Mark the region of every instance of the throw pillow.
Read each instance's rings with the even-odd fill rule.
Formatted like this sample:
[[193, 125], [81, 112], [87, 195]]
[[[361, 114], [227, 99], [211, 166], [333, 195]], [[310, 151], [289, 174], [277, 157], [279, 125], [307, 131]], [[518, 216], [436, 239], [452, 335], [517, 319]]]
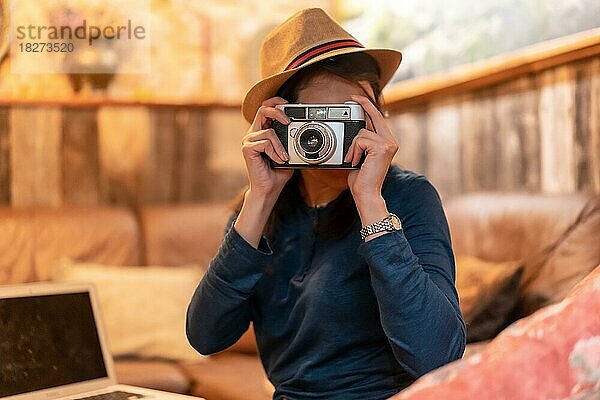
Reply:
[[483, 400], [502, 399], [534, 400], [541, 399], [571, 400], [600, 399], [600, 317], [600, 265], [560, 302], [544, 307], [528, 317], [520, 320], [503, 331], [480, 352], [470, 357], [449, 364], [425, 375], [390, 400], [424, 400], [445, 399], [462, 400], [479, 399]]
[[54, 280], [65, 282], [82, 282], [91, 283], [95, 285], [112, 353], [115, 357], [128, 356], [182, 360], [198, 360], [203, 358], [188, 343], [185, 333], [185, 320], [187, 307], [193, 293], [203, 274], [202, 268], [196, 266], [182, 267], [163, 267], [157, 266], [137, 267], [112, 266], [84, 263], [78, 263], [64, 259], [55, 274]]
[[467, 327], [467, 343], [491, 339], [511, 322], [512, 313], [517, 303], [521, 276], [523, 268], [520, 262], [504, 262], [498, 263], [485, 261], [474, 257], [464, 256], [456, 258], [456, 285], [459, 296], [461, 310]]

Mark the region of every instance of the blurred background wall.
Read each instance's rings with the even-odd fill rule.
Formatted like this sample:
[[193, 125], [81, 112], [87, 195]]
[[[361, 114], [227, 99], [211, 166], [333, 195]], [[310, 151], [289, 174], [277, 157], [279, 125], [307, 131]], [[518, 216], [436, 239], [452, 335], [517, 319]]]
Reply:
[[[264, 34], [299, 8], [320, 5], [341, 21], [367, 45], [385, 45], [402, 49], [405, 58], [395, 82], [385, 93], [390, 112], [390, 123], [401, 145], [395, 162], [429, 177], [445, 198], [477, 190], [514, 190], [551, 193], [600, 192], [600, 6], [587, 1], [565, 3], [533, 2], [548, 11], [545, 19], [530, 10], [543, 27], [515, 37], [516, 48], [508, 46], [504, 32], [510, 28], [511, 16], [527, 14], [510, 2], [487, 1], [489, 8], [479, 7], [472, 22], [452, 12], [441, 2], [425, 2], [421, 8], [405, 7], [407, 15], [402, 14], [402, 2], [378, 2], [367, 8], [362, 1], [260, 1], [200, 1], [152, 0], [152, 74], [119, 74], [118, 69], [104, 76], [73, 74], [15, 74], [10, 71], [11, 55], [0, 58], [0, 203], [16, 207], [113, 204], [180, 203], [229, 200], [243, 188], [246, 179], [239, 147], [248, 125], [240, 115], [239, 104], [247, 88], [258, 79], [257, 52]], [[39, 8], [50, 16], [64, 13], [64, 0]], [[438, 38], [448, 36], [461, 38], [462, 49]], [[556, 14], [569, 17], [567, 27], [559, 29]], [[2, 0], [4, 27], [10, 16], [6, 1]], [[458, 27], [460, 34], [439, 30]], [[442, 65], [432, 54], [449, 61]], [[460, 63], [454, 62], [458, 55], [466, 56]], [[399, 23], [405, 19], [415, 22], [411, 25]]]
[[471, 191], [524, 191], [549, 193], [600, 192], [600, 60], [597, 56], [592, 59], [565, 64], [536, 73], [518, 74], [507, 81], [445, 96], [434, 97], [409, 111], [397, 109], [397, 113], [392, 113], [391, 122], [401, 144], [397, 161], [408, 168], [424, 173], [433, 181], [445, 197]]

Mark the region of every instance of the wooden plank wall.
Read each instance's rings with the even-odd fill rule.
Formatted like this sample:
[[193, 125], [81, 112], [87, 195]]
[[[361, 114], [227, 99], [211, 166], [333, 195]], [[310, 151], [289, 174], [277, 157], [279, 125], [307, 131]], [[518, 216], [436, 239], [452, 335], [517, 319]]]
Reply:
[[467, 192], [487, 190], [556, 193], [589, 192], [600, 193], [600, 56], [584, 61], [565, 65], [451, 98], [439, 99], [393, 114], [390, 122], [401, 146], [395, 161], [404, 167], [429, 176], [444, 198]]
[[0, 204], [10, 204], [11, 200], [10, 183], [12, 179], [10, 157], [10, 138], [9, 109], [5, 107], [0, 107]]
[[[116, 204], [134, 206], [147, 204], [229, 200], [242, 189], [246, 180], [239, 144], [247, 128], [237, 108], [210, 108], [183, 106], [10, 106], [0, 106], [0, 204], [17, 207]], [[553, 193], [590, 192], [600, 193], [600, 56], [585, 61], [565, 65], [455, 97], [438, 99], [393, 114], [389, 121], [401, 145], [395, 161], [404, 167], [427, 175], [445, 199], [466, 192], [485, 190], [518, 190]]]
[[234, 197], [244, 186], [245, 178], [239, 146], [247, 127], [237, 108], [208, 110], [198, 107], [107, 106], [95, 107], [20, 106], [0, 107], [0, 203], [14, 207], [117, 204], [136, 207], [143, 204], [180, 203], [223, 200]]

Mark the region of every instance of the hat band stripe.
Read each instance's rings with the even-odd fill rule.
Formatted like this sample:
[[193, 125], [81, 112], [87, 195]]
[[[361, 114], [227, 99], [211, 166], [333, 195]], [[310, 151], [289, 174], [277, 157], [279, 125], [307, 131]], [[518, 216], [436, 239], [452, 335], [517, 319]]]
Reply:
[[364, 48], [364, 46], [358, 42], [354, 40], [339, 40], [341, 41], [330, 42], [319, 45], [313, 48], [308, 50], [297, 57], [291, 62], [285, 70], [286, 71], [290, 69], [295, 68], [324, 53], [330, 51], [348, 47], [357, 47]]

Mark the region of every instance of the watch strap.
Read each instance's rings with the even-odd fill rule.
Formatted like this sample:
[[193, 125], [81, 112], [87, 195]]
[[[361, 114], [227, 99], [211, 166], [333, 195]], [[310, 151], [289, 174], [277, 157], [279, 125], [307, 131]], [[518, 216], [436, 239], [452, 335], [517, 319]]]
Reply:
[[394, 227], [393, 218], [396, 218], [399, 223], [399, 218], [394, 214], [391, 213], [383, 219], [377, 222], [367, 225], [360, 229], [361, 238], [363, 241], [367, 237], [373, 234], [386, 231], [393, 231], [401, 229], [401, 223], [399, 227], [395, 226]]

